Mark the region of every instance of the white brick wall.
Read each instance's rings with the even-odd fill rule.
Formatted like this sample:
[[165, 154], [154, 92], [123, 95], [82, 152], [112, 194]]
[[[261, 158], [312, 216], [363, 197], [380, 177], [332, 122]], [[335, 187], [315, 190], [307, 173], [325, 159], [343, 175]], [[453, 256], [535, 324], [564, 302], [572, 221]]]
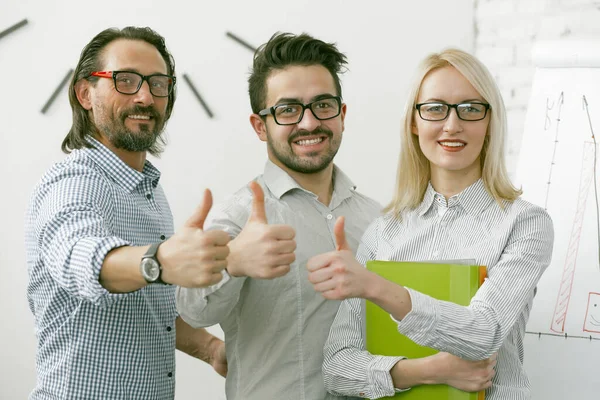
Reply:
[[600, 0], [475, 0], [475, 53], [486, 65], [497, 80], [508, 110], [508, 133], [507, 160], [510, 174], [514, 176], [520, 148], [526, 111], [534, 69], [531, 60], [531, 51], [533, 43], [537, 40], [549, 40], [563, 37], [588, 35], [600, 37]]

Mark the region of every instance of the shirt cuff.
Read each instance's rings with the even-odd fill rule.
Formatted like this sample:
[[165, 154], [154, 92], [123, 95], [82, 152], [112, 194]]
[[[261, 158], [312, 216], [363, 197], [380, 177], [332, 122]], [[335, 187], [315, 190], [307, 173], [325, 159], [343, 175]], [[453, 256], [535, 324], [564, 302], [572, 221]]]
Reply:
[[396, 393], [405, 391], [409, 389], [394, 389], [392, 377], [390, 372], [394, 365], [401, 360], [405, 359], [405, 357], [377, 356], [374, 356], [372, 361], [367, 365], [367, 382], [369, 387], [372, 388], [372, 393], [366, 394], [371, 398], [379, 398], [387, 396], [393, 396]]
[[218, 290], [229, 281], [233, 278], [226, 270], [222, 270], [224, 271], [221, 271], [222, 275], [222, 278], [217, 284], [204, 288], [201, 289], [202, 297], [205, 299], [211, 294], [217, 291]]
[[85, 238], [78, 241], [72, 249], [71, 258], [71, 266], [82, 279], [76, 284], [80, 284], [79, 291], [81, 296], [99, 307], [107, 307], [122, 298], [129, 296], [129, 293], [111, 293], [101, 285], [99, 279], [101, 269], [107, 254], [114, 249], [121, 247], [130, 245], [130, 243], [116, 237], [105, 237], [101, 238]]
[[434, 330], [438, 320], [438, 312], [437, 301], [431, 297], [406, 287], [411, 299], [412, 309], [401, 321], [396, 320], [390, 313], [391, 318], [397, 323], [398, 331], [412, 340], [418, 343], [421, 338], [427, 335]]
[[222, 278], [220, 282], [211, 286], [203, 288], [193, 288], [177, 287], [176, 294], [178, 312], [187, 323], [192, 324], [194, 319], [190, 317], [190, 312], [197, 314], [201, 313], [205, 308], [207, 304], [207, 300], [208, 296], [219, 290], [223, 285], [232, 279], [230, 275], [226, 271], [222, 271]]

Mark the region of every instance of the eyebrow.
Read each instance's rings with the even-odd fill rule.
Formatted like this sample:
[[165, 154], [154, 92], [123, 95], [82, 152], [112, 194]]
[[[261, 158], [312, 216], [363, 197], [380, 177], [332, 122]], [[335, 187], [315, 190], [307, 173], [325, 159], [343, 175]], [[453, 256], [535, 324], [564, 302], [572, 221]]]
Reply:
[[[471, 99], [466, 99], [459, 102], [458, 104], [460, 104], [472, 102], [480, 102], [484, 103], [486, 102], [484, 99], [480, 98], [473, 98]], [[422, 103], [434, 102], [438, 102], [446, 104], [450, 104], [446, 101], [438, 98], [431, 98], [426, 100]]]
[[[130, 72], [134, 72], [144, 76], [138, 69], [134, 68], [123, 68], [119, 69], [114, 69], [115, 71]], [[156, 74], [164, 75], [168, 75], [168, 73], [158, 72], [153, 72], [145, 76], [158, 75]]]
[[[278, 99], [275, 105], [279, 105], [293, 103], [297, 103], [304, 104], [301, 99], [297, 98], [284, 98], [286, 97]], [[309, 103], [320, 100], [320, 99], [327, 98], [335, 97], [337, 96], [329, 93], [324, 93], [315, 96], [310, 99]]]

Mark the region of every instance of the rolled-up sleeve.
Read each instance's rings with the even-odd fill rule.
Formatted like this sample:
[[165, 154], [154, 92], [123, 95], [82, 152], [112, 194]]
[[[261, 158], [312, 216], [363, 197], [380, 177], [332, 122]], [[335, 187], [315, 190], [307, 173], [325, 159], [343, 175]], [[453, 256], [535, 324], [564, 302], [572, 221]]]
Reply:
[[393, 366], [405, 357], [376, 356], [365, 350], [364, 320], [362, 311], [364, 300], [358, 299], [350, 299], [342, 302], [332, 326], [324, 348], [324, 358], [323, 371], [325, 388], [331, 393], [336, 395], [365, 397], [374, 399], [394, 395], [396, 391], [394, 387], [390, 372]]
[[113, 249], [131, 244], [127, 241], [113, 235], [107, 227], [108, 221], [106, 213], [101, 205], [108, 203], [101, 193], [109, 193], [109, 189], [102, 190], [102, 181], [86, 176], [69, 180], [61, 181], [46, 188], [40, 193], [36, 215], [30, 215], [36, 227], [36, 237], [40, 251], [38, 255], [52, 278], [61, 288], [76, 297], [103, 307], [111, 304], [128, 294], [114, 294], [107, 291], [99, 282], [100, 271], [105, 257]]

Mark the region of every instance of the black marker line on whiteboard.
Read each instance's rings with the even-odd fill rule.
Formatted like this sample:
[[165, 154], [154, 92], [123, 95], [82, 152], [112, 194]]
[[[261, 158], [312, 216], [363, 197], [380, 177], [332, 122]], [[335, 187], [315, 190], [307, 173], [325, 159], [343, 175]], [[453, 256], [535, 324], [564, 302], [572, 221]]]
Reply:
[[598, 267], [600, 270], [600, 211], [598, 195], [597, 180], [596, 176], [597, 162], [597, 145], [589, 111], [588, 103], [585, 94], [582, 98], [584, 108], [586, 112], [591, 133], [591, 135], [594, 145], [594, 156], [593, 177], [595, 198], [596, 210], [597, 233], [598, 249], [597, 247], [598, 255]]

